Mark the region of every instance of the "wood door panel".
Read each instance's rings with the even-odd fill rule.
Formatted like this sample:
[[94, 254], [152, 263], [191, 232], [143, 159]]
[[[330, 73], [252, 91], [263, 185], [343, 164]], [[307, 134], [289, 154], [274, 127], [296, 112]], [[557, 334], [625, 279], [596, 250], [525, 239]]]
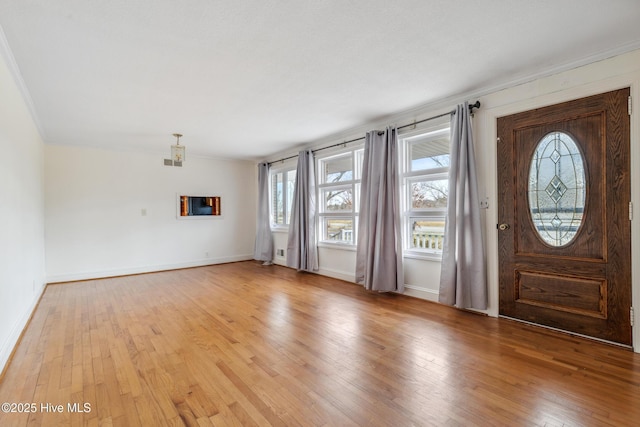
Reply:
[[[518, 289], [520, 279], [518, 275], [525, 272], [547, 278], [557, 277], [564, 278], [574, 277], [590, 279], [596, 281], [605, 281], [607, 276], [606, 266], [602, 263], [590, 262], [584, 262], [580, 263], [567, 259], [563, 259], [558, 262], [551, 262], [543, 257], [518, 257], [518, 261], [511, 265], [512, 270], [504, 274], [511, 274], [509, 280], [500, 280], [500, 313], [512, 317], [509, 313], [516, 313], [521, 309], [517, 304], [523, 301], [519, 301], [519, 296]], [[505, 268], [502, 262], [500, 268]]]
[[607, 288], [606, 279], [593, 279], [589, 277], [577, 277], [554, 275], [533, 271], [516, 271], [515, 301], [519, 304], [527, 304], [572, 313], [604, 319], [607, 315], [606, 310]]
[[[631, 305], [631, 271], [630, 222], [628, 216], [630, 197], [630, 123], [626, 102], [631, 91], [627, 88], [499, 118], [497, 122], [498, 140], [498, 187], [501, 198], [498, 208], [499, 223], [510, 225], [498, 233], [500, 315], [548, 326], [626, 345], [631, 345], [630, 309]], [[572, 139], [584, 161], [584, 208], [580, 225], [576, 227], [573, 220], [562, 230], [558, 222], [553, 224], [556, 232], [575, 231], [572, 239], [559, 241], [542, 238], [538, 231], [550, 224], [533, 219], [529, 204], [529, 179], [532, 157], [542, 139], [551, 132], [558, 132]], [[579, 218], [580, 211], [568, 211], [557, 202], [544, 206], [535, 212], [559, 216], [568, 213], [572, 219]], [[536, 168], [534, 178], [559, 176], [558, 167], [566, 174], [567, 169], [557, 163], [548, 174]], [[539, 196], [547, 184], [537, 181], [536, 200]], [[573, 170], [580, 170], [574, 161]]]

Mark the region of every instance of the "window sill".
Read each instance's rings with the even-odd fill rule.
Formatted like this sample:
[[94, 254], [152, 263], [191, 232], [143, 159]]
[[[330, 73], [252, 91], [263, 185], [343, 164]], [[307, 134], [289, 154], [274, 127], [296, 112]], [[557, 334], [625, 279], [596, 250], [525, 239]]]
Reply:
[[405, 251], [403, 254], [403, 258], [415, 259], [422, 260], [431, 261], [440, 263], [442, 260], [442, 253], [415, 252], [417, 251]]
[[271, 229], [272, 233], [287, 233], [289, 232], [289, 228], [288, 227], [284, 227], [278, 226], [276, 227], [272, 226]]
[[356, 251], [356, 247], [355, 245], [340, 243], [333, 243], [325, 241], [323, 241], [318, 243], [318, 247], [334, 249], [354, 252]]

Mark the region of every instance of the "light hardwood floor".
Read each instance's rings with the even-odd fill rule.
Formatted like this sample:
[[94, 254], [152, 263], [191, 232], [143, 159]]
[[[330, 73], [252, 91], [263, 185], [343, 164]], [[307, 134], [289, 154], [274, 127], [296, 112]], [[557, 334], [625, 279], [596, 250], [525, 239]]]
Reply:
[[[275, 266], [266, 267], [252, 261], [215, 266], [48, 286], [0, 385], [0, 402], [35, 405], [35, 413], [0, 413], [0, 426], [115, 425], [128, 426], [195, 425], [278, 426], [454, 426], [458, 425], [553, 426], [640, 425], [640, 355], [627, 350], [505, 320], [481, 316], [400, 295], [370, 293], [353, 284]], [[69, 403], [87, 412], [70, 412]]]

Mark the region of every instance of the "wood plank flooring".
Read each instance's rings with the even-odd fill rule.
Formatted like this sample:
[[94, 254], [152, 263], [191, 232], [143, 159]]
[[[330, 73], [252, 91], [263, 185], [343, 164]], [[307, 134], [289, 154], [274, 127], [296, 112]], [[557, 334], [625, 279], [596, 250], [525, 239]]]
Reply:
[[353, 284], [279, 267], [244, 262], [215, 266], [48, 286], [0, 385], [0, 399], [24, 413], [0, 413], [0, 426], [166, 426], [464, 426], [475, 425], [536, 426], [631, 426], [640, 424], [640, 356], [627, 350], [500, 319], [484, 317], [401, 295], [370, 293]]

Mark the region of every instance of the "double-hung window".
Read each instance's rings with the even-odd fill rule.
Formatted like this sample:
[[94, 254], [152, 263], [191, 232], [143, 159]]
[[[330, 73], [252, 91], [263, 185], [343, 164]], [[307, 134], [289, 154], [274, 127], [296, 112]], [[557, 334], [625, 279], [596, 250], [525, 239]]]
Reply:
[[448, 175], [450, 163], [450, 130], [448, 125], [442, 125], [437, 127], [407, 134], [400, 136], [403, 155], [402, 179], [404, 194], [403, 202], [405, 255], [439, 259], [442, 255], [446, 209], [449, 194]]
[[340, 153], [318, 158], [318, 188], [319, 222], [320, 226], [319, 241], [332, 244], [355, 245], [358, 213], [362, 163], [363, 157], [363, 150], [361, 146], [349, 149]]
[[294, 188], [295, 187], [296, 169], [276, 169], [271, 171], [270, 176], [271, 219], [272, 227], [277, 228], [284, 228], [289, 226]]

